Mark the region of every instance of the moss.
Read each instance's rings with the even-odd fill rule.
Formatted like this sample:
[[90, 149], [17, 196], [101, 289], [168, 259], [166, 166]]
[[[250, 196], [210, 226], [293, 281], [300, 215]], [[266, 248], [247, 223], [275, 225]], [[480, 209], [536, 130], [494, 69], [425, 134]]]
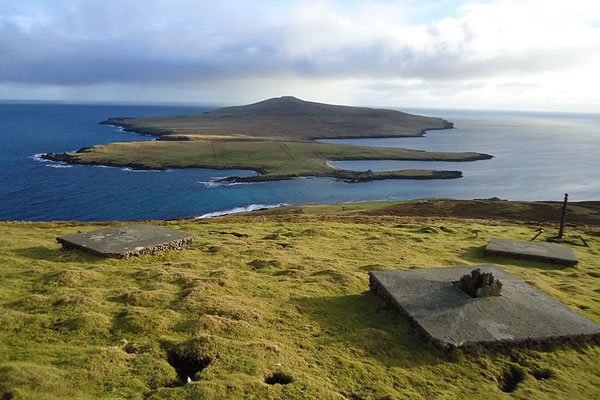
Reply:
[[164, 290], [138, 290], [134, 289], [126, 291], [122, 296], [122, 302], [127, 305], [145, 307], [163, 306], [168, 303], [171, 299], [171, 294]]
[[0, 393], [11, 392], [17, 394], [21, 394], [25, 397], [29, 393], [31, 397], [40, 396], [44, 396], [44, 393], [55, 393], [51, 398], [60, 398], [60, 395], [56, 391], [63, 387], [62, 381], [64, 374], [60, 369], [52, 366], [28, 362], [9, 362], [7, 363], [0, 363]]
[[[57, 235], [100, 228], [90, 223], [36, 223], [0, 222], [2, 266], [0, 272], [0, 396], [10, 391], [16, 398], [113, 398], [184, 399], [188, 398], [323, 399], [428, 399], [432, 398], [503, 399], [510, 395], [500, 389], [520, 378], [511, 395], [537, 400], [551, 397], [579, 399], [596, 398], [600, 348], [594, 344], [569, 346], [559, 345], [543, 350], [512, 349], [501, 351], [479, 348], [449, 356], [423, 342], [406, 319], [391, 310], [368, 291], [368, 271], [489, 263], [481, 250], [491, 236], [528, 240], [538, 226], [491, 220], [361, 214], [377, 212], [377, 204], [303, 207], [304, 213], [230, 217], [204, 221], [155, 222], [167, 226], [181, 226], [199, 236], [199, 241], [221, 247], [217, 253], [195, 250], [136, 257], [125, 260], [95, 259], [81, 252], [61, 251], [54, 241]], [[574, 247], [581, 261], [576, 270], [534, 261], [494, 258], [490, 261], [536, 286], [599, 324], [600, 320], [597, 255], [600, 239], [590, 235], [589, 247]], [[197, 358], [210, 357], [211, 363], [185, 385], [168, 359], [170, 350]], [[264, 379], [279, 371], [294, 378], [290, 384], [267, 384]], [[573, 235], [591, 230], [589, 225], [568, 227]], [[214, 231], [249, 234], [242, 238], [230, 235], [214, 236]], [[269, 265], [255, 270], [253, 260], [264, 260]], [[434, 227], [435, 233], [420, 233], [424, 227]], [[278, 240], [261, 240], [276, 233]], [[293, 247], [278, 246], [283, 239]]]
[[77, 269], [68, 269], [48, 274], [43, 278], [45, 286], [64, 286], [73, 287], [84, 286], [91, 280], [96, 279], [96, 274], [92, 271], [79, 268]]
[[111, 325], [111, 319], [105, 315], [97, 313], [83, 313], [70, 318], [56, 323], [56, 327], [63, 332], [75, 334], [88, 337], [91, 336], [95, 338], [102, 337], [108, 335]]
[[145, 308], [135, 308], [131, 307], [121, 312], [114, 318], [113, 329], [116, 333], [143, 335], [151, 333], [158, 333], [165, 329], [170, 322], [175, 316], [175, 312], [171, 310], [167, 310], [166, 312], [160, 312], [157, 310], [149, 310]]
[[170, 387], [179, 385], [179, 380], [176, 371], [168, 362], [163, 354], [158, 355], [147, 353], [138, 356], [133, 360], [131, 368], [132, 369], [131, 373], [137, 377], [150, 389], [154, 390], [163, 387]]

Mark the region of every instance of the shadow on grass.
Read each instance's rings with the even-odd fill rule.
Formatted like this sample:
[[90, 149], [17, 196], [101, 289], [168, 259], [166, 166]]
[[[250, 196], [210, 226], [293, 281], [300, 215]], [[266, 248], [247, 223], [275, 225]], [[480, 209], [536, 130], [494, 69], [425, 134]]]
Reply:
[[90, 253], [89, 253], [79, 249], [70, 249], [58, 248], [54, 249], [40, 246], [16, 249], [14, 253], [19, 256], [34, 260], [42, 260], [56, 262], [91, 262], [101, 260], [104, 258]]
[[426, 365], [434, 365], [445, 361], [443, 353], [424, 340], [416, 327], [405, 317], [390, 309], [379, 299], [370, 292], [366, 291], [359, 295], [298, 298], [294, 300], [302, 310], [313, 318], [321, 327], [325, 331], [327, 336], [323, 335], [328, 347], [339, 347], [345, 352], [359, 353], [377, 360], [388, 367], [399, 367], [408, 368]]
[[558, 264], [528, 259], [522, 259], [514, 257], [491, 256], [485, 255], [485, 246], [474, 246], [466, 249], [466, 251], [460, 257], [466, 261], [478, 264], [495, 264], [500, 266], [504, 265], [515, 266], [523, 268], [532, 268], [546, 270], [562, 270], [570, 268], [570, 267]]

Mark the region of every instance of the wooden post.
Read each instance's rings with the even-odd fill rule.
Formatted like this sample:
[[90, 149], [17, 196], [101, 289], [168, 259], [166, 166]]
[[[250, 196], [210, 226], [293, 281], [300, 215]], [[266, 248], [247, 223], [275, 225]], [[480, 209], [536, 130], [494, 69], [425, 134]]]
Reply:
[[565, 193], [563, 205], [561, 215], [559, 232], [557, 237], [558, 239], [562, 239], [563, 238], [564, 228], [565, 219], [567, 212], [568, 193]]

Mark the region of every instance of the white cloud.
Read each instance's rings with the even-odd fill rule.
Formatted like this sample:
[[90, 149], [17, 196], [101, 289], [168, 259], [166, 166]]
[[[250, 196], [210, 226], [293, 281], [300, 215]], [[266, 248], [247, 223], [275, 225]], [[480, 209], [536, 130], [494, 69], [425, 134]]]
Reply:
[[[524, 91], [530, 92], [530, 108], [557, 108], [565, 106], [591, 110], [600, 103], [595, 75], [600, 68], [600, 3], [596, 0], [513, 0], [462, 2], [451, 10], [452, 2], [382, 1], [323, 1], [263, 2], [258, 5], [240, 1], [218, 2], [179, 0], [148, 0], [141, 8], [138, 1], [45, 1], [15, 2], [0, 0], [0, 83], [4, 88], [0, 93], [55, 93], [61, 86], [74, 97], [80, 87], [81, 96], [92, 96], [93, 90], [117, 97], [129, 96], [133, 87], [145, 93], [144, 85], [161, 88], [151, 100], [172, 100], [178, 90], [189, 100], [219, 99], [226, 90], [236, 85], [259, 96], [306, 93], [308, 98], [340, 102], [412, 104], [423, 103], [439, 106], [449, 103], [467, 106], [513, 108], [521, 105]], [[249, 97], [231, 91], [232, 101]], [[304, 88], [314, 89], [312, 97]]]

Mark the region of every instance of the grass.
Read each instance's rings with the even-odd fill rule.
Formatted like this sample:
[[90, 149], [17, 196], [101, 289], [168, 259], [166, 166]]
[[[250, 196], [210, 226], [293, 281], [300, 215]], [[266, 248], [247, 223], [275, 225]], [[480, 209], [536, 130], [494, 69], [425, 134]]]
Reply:
[[122, 126], [125, 130], [154, 135], [182, 135], [191, 137], [209, 135], [225, 138], [238, 136], [293, 140], [310, 140], [319, 138], [360, 137], [368, 136], [377, 137], [421, 136], [425, 130], [444, 129], [451, 128], [452, 124], [440, 118], [430, 117], [405, 113], [396, 110], [340, 106], [305, 101], [292, 97], [282, 97], [269, 99], [258, 103], [242, 106], [221, 108], [207, 113], [175, 116], [154, 116], [134, 118], [111, 118], [101, 123]]
[[[562, 202], [550, 201], [527, 202], [523, 201], [506, 201], [498, 199], [465, 200], [445, 199], [421, 199], [419, 200], [380, 202], [373, 202], [351, 203], [339, 205], [311, 205], [279, 207], [247, 213], [246, 215], [278, 215], [293, 214], [328, 216], [352, 216], [356, 219], [360, 216], [400, 217], [442, 217], [475, 220], [483, 219], [516, 223], [525, 222], [542, 228], [550, 222], [553, 229], [557, 230], [557, 223], [560, 219]], [[579, 225], [583, 230], [587, 226], [592, 235], [599, 235], [593, 227], [600, 225], [600, 202], [596, 201], [569, 202], [566, 221], [567, 225]], [[581, 242], [580, 237], [577, 241]]]
[[[122, 165], [158, 169], [178, 167], [202, 167], [222, 169], [249, 169], [259, 171], [261, 175], [251, 180], [284, 179], [299, 176], [329, 176], [349, 180], [368, 180], [382, 178], [424, 178], [445, 177], [439, 171], [421, 170], [410, 170], [379, 173], [358, 173], [331, 168], [324, 163], [329, 160], [367, 159], [421, 160], [468, 161], [489, 158], [488, 156], [477, 153], [426, 152], [415, 150], [392, 148], [383, 148], [327, 143], [303, 141], [220, 140], [168, 141], [156, 141], [117, 143], [95, 146], [82, 152], [66, 153], [72, 162], [87, 164]], [[448, 177], [459, 177], [453, 174]]]
[[[575, 269], [540, 262], [484, 257], [482, 248], [491, 236], [528, 240], [538, 225], [516, 224], [487, 220], [363, 215], [361, 206], [347, 205], [354, 209], [335, 214], [329, 209], [271, 216], [257, 215], [221, 218], [207, 221], [172, 221], [155, 223], [199, 235], [187, 250], [140, 256], [122, 260], [100, 258], [75, 250], [63, 250], [55, 241], [56, 236], [101, 228], [107, 224], [0, 222], [0, 300], [0, 395], [21, 399], [104, 398], [158, 399], [221, 398], [294, 399], [495, 399], [597, 398], [600, 388], [600, 347], [594, 344], [558, 345], [546, 350], [512, 349], [497, 351], [480, 348], [448, 355], [422, 341], [406, 319], [389, 309], [368, 291], [368, 271], [375, 270], [495, 263], [561, 301], [596, 323], [600, 323], [599, 265], [600, 237], [590, 234], [590, 227], [569, 227], [569, 235], [585, 235], [590, 247], [574, 247], [581, 261]], [[372, 211], [378, 207], [371, 203], [364, 206]]]

